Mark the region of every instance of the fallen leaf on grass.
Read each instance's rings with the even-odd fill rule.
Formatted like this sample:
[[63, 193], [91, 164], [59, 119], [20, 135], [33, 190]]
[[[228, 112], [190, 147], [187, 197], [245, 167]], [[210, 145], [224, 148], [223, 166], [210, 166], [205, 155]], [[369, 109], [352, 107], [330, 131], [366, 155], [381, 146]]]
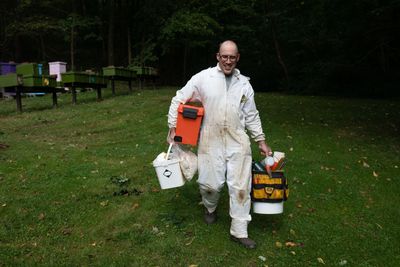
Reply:
[[314, 208], [310, 208], [309, 207], [308, 212], [312, 213], [316, 211], [316, 209]]
[[275, 244], [276, 247], [278, 248], [282, 248], [283, 246], [281, 242], [277, 241]]
[[72, 233], [72, 229], [68, 228], [66, 228], [62, 230], [62, 234], [65, 235], [71, 235]]
[[105, 206], [107, 206], [109, 201], [107, 200], [105, 201], [100, 202], [100, 205], [104, 207]]
[[190, 265], [188, 266], [190, 267], [198, 267], [198, 265], [192, 264]]
[[1, 143], [0, 144], [0, 149], [5, 149], [9, 147], [9, 145]]
[[8, 205], [5, 203], [1, 205], [3, 206], [1, 207], [6, 207]]
[[373, 176], [376, 177], [380, 176], [378, 174], [378, 172], [377, 174], [374, 170], [373, 172]]
[[188, 246], [192, 244], [191, 243], [194, 241], [195, 237], [194, 235], [189, 241], [190, 242], [188, 242], [184, 245]]
[[321, 258], [317, 258], [318, 262], [325, 265], [325, 263], [323, 259]]
[[296, 255], [296, 252], [295, 251], [291, 251], [289, 252], [293, 255]]
[[341, 260], [339, 263], [340, 266], [343, 266], [347, 264], [347, 260]]
[[295, 236], [296, 234], [295, 230], [291, 229], [290, 230], [290, 234]]
[[369, 164], [367, 164], [364, 160], [363, 163], [363, 167], [368, 168], [370, 167]]
[[285, 243], [285, 246], [288, 247], [296, 247], [297, 245], [295, 242], [289, 241]]
[[258, 256], [259, 259], [264, 262], [266, 261], [266, 257], [262, 256]]
[[44, 220], [45, 218], [45, 214], [44, 213], [40, 213], [38, 217], [39, 220]]
[[133, 211], [134, 210], [138, 208], [139, 206], [139, 204], [138, 203], [134, 203], [132, 206]]

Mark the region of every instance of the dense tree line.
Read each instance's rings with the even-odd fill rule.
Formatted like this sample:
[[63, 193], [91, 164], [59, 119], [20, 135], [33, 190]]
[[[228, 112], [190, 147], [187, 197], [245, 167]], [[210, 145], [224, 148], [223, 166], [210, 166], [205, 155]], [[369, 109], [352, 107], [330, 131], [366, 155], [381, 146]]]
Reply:
[[398, 80], [400, 72], [400, 0], [322, 0], [178, 0], [172, 1], [150, 0], [5, 0], [0, 2], [0, 61], [30, 62], [67, 61], [69, 69], [82, 70], [90, 68], [98, 69], [103, 66], [149, 65], [160, 68], [161, 80], [164, 84], [182, 85], [187, 78], [201, 69], [215, 64], [215, 53], [219, 42], [225, 39], [234, 39], [239, 45], [242, 56], [239, 66], [242, 72], [250, 77], [256, 90], [274, 90], [319, 93], [386, 95], [397, 94]]

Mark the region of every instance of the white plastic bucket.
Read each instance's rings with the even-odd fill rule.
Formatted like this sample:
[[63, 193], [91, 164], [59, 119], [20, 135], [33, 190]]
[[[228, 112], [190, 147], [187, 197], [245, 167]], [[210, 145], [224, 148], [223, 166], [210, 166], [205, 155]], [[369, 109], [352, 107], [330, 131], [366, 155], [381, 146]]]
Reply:
[[171, 144], [168, 150], [167, 154], [161, 152], [153, 162], [161, 188], [162, 189], [166, 189], [179, 187], [184, 185], [185, 181], [182, 174], [179, 162], [179, 159], [168, 159], [172, 144]]
[[257, 202], [253, 202], [253, 212], [259, 214], [279, 214], [283, 213], [283, 201], [281, 202], [273, 203]]

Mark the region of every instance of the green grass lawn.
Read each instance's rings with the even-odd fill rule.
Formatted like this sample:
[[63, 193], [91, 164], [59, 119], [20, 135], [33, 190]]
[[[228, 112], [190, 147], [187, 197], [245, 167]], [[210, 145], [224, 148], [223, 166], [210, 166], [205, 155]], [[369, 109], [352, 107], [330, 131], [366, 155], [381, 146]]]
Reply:
[[[268, 141], [273, 150], [285, 152], [287, 157], [286, 172], [291, 192], [282, 215], [252, 215], [253, 219], [249, 226], [249, 234], [258, 244], [257, 250], [247, 250], [229, 240], [228, 196], [226, 188], [221, 198], [218, 223], [210, 226], [204, 224], [197, 185], [194, 180], [177, 189], [161, 190], [151, 161], [161, 152], [166, 151], [167, 111], [175, 89], [141, 90], [129, 95], [126, 86], [119, 86], [116, 97], [111, 97], [110, 90], [103, 90], [104, 101], [97, 102], [95, 92], [78, 93], [78, 105], [72, 106], [70, 94], [59, 96], [59, 108], [52, 109], [50, 96], [23, 99], [24, 113], [16, 113], [15, 101], [0, 101], [0, 266], [191, 266], [397, 266], [400, 261], [400, 171], [400, 104], [399, 100], [348, 99], [325, 97], [296, 96], [267, 93], [256, 93], [256, 100]], [[253, 155], [255, 160], [261, 159], [254, 144]]]

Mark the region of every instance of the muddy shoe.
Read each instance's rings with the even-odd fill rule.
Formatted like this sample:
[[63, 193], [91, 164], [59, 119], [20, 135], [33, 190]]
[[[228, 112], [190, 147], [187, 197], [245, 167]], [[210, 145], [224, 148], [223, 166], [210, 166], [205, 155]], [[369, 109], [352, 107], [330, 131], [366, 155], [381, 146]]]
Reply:
[[249, 238], [238, 238], [232, 235], [230, 235], [231, 240], [236, 242], [244, 246], [249, 249], [255, 249], [256, 247], [256, 242]]
[[204, 215], [204, 220], [206, 223], [207, 224], [212, 224], [216, 222], [217, 218], [216, 213], [215, 211], [211, 213], [210, 214], [206, 208]]

